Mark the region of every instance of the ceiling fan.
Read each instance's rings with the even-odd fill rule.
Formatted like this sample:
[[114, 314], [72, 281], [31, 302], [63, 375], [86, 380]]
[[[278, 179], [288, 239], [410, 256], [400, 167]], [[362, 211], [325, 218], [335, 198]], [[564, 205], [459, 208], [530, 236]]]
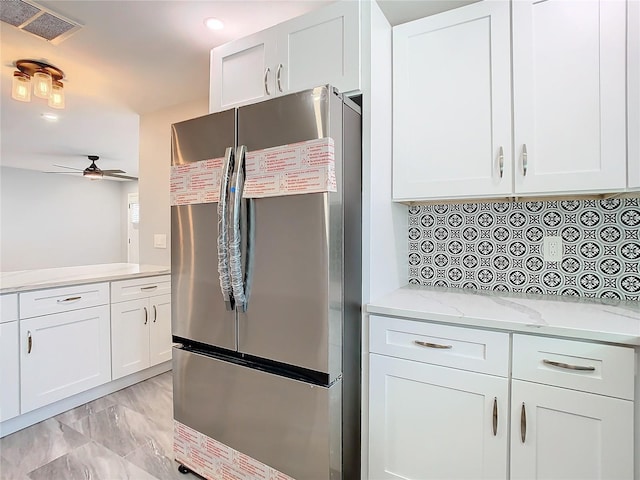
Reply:
[[[100, 157], [96, 155], [87, 155], [87, 157], [91, 162], [90, 166], [83, 170], [78, 168], [70, 167], [64, 165], [54, 164], [54, 166], [74, 170], [78, 173], [82, 172], [83, 176], [93, 179], [99, 179], [103, 177], [111, 177], [129, 180], [137, 180], [139, 178], [122, 174], [127, 173], [122, 170], [101, 170], [95, 163]], [[47, 173], [72, 173], [70, 172], [44, 172]]]

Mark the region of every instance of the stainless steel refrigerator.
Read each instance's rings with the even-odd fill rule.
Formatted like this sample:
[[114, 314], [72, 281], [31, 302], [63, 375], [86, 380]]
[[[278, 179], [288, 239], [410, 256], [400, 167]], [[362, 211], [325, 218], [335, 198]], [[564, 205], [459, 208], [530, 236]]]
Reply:
[[[259, 103], [172, 124], [172, 165], [177, 166], [225, 156], [219, 202], [171, 206], [172, 306], [174, 400], [174, 420], [298, 480], [360, 479], [361, 299], [361, 117], [358, 105], [339, 94], [329, 85]], [[320, 138], [332, 138], [335, 149], [336, 192], [311, 193], [250, 199], [240, 198], [245, 175], [245, 153]], [[235, 277], [226, 272], [234, 242], [240, 252]], [[230, 279], [240, 290], [224, 285]]]

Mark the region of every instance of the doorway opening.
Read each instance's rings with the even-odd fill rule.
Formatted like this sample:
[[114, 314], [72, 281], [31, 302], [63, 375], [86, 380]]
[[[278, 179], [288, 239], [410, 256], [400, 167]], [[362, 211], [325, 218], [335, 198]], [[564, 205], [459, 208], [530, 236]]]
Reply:
[[128, 193], [128, 218], [127, 241], [127, 259], [128, 263], [139, 264], [139, 228], [140, 214], [138, 193]]

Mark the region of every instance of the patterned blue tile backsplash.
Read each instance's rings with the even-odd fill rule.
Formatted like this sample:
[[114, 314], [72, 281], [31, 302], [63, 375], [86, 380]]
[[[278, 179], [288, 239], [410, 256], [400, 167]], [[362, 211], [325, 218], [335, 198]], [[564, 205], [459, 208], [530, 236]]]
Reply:
[[[556, 295], [609, 298], [638, 301], [640, 297], [640, 197], [619, 199], [446, 204], [409, 206], [409, 279], [412, 284]], [[543, 261], [543, 240], [544, 236], [560, 236], [562, 240], [562, 260], [557, 262]]]

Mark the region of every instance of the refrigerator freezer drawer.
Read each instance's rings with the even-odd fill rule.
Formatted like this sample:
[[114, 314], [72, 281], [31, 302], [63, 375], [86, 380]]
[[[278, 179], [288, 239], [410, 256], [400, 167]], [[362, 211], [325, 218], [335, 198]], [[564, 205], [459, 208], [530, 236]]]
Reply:
[[176, 420], [249, 456], [298, 480], [326, 480], [341, 478], [341, 381], [336, 382], [329, 388], [309, 384], [174, 347], [173, 363], [174, 375], [174, 416]]

